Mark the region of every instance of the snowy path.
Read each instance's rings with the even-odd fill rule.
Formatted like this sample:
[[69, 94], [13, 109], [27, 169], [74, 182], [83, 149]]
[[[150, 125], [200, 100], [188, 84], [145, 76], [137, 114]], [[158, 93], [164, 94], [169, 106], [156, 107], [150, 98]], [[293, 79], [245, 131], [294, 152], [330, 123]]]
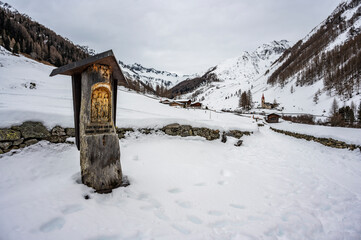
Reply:
[[[172, 137], [163, 135], [134, 135], [120, 141], [123, 171], [130, 178], [131, 186], [119, 189], [108, 195], [94, 195], [90, 189], [76, 182], [79, 177], [79, 154], [74, 146], [42, 143], [27, 148], [17, 154], [0, 158], [0, 239], [90, 239], [94, 240], [125, 239], [312, 239], [361, 239], [361, 152], [327, 148], [319, 144], [289, 137], [273, 132], [265, 127], [252, 136], [244, 138], [244, 145], [238, 148], [233, 146], [235, 139], [229, 138], [225, 145], [219, 141], [209, 142], [197, 137], [193, 138]], [[86, 194], [90, 196], [89, 200], [83, 199]]]

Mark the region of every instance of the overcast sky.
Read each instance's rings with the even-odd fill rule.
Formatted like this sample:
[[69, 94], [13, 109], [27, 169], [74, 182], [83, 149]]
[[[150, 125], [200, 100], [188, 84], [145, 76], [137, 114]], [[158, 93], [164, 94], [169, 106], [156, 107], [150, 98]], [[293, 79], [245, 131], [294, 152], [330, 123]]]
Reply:
[[28, 15], [35, 20], [77, 44], [90, 46], [98, 53], [112, 48], [118, 59], [130, 64], [136, 62], [148, 67], [186, 74], [201, 71], [219, 63], [228, 58], [237, 56], [243, 51], [253, 51], [260, 45], [271, 41], [285, 39], [294, 43], [303, 37], [330, 14], [342, 0], [102, 0], [3, 0], [11, 5], [19, 11]]

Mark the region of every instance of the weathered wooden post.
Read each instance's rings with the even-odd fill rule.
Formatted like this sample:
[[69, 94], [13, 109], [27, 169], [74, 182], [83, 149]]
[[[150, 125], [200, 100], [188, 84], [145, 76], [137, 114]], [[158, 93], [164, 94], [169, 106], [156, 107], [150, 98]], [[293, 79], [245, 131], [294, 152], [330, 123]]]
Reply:
[[73, 105], [74, 111], [74, 120], [76, 140], [77, 147], [80, 152], [80, 159], [82, 182], [86, 185], [93, 188], [98, 192], [102, 193], [111, 192], [112, 189], [120, 186], [122, 181], [122, 173], [120, 161], [120, 153], [119, 140], [115, 130], [116, 118], [117, 86], [118, 81], [124, 80], [124, 76], [112, 51], [109, 51], [54, 69], [50, 75], [53, 76], [59, 74], [72, 76]]

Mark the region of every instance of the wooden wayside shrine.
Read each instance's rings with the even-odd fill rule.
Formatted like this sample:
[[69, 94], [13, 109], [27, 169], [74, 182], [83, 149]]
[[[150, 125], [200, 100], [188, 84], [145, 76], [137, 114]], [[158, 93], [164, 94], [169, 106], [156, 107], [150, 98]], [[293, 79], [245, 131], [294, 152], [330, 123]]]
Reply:
[[58, 74], [72, 76], [72, 86], [76, 145], [80, 153], [80, 159], [82, 183], [93, 188], [98, 192], [102, 193], [111, 192], [112, 189], [120, 186], [122, 182], [122, 173], [120, 161], [120, 151], [119, 140], [115, 130], [116, 120], [117, 86], [119, 81], [126, 80], [112, 51], [110, 50], [85, 59], [71, 63], [53, 70], [49, 76], [54, 76]]

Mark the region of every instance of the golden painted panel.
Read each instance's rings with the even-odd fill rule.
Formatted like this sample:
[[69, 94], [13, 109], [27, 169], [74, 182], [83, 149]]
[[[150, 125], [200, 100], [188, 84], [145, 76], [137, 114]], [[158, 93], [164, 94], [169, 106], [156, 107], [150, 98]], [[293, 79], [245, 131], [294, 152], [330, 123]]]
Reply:
[[91, 122], [94, 123], [109, 123], [111, 120], [111, 97], [109, 89], [105, 87], [98, 87], [93, 90], [92, 95], [91, 102], [92, 100], [91, 107]]

